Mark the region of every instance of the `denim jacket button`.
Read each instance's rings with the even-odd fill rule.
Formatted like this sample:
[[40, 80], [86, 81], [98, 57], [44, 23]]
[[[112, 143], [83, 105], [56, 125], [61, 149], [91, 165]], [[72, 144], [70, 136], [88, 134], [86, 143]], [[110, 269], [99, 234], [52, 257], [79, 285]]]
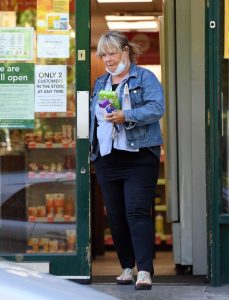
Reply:
[[134, 143], [131, 143], [132, 148], [134, 145]]
[[137, 93], [136, 89], [135, 91], [134, 89], [134, 93]]

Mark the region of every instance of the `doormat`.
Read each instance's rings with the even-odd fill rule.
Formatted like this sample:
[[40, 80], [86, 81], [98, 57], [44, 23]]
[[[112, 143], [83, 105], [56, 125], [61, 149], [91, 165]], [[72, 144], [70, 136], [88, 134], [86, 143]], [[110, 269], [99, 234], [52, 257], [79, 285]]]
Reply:
[[[171, 276], [157, 275], [159, 276], [154, 276], [152, 279], [153, 284], [167, 285], [171, 285], [175, 284], [175, 285], [179, 284], [184, 285], [205, 285], [209, 284], [209, 282], [206, 276], [202, 276], [184, 275], [169, 275]], [[97, 276], [92, 276], [92, 284], [116, 284], [116, 275], [99, 275]]]

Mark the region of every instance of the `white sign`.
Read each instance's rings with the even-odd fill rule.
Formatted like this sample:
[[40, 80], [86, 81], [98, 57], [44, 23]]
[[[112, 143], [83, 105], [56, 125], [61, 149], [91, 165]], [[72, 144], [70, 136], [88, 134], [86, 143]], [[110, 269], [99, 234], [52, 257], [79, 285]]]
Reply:
[[35, 112], [66, 112], [67, 108], [67, 67], [63, 65], [37, 65], [35, 68]]
[[37, 57], [40, 58], [69, 58], [69, 48], [70, 44], [69, 39], [69, 35], [56, 35], [58, 34], [52, 35], [47, 35], [39, 34], [37, 37]]
[[26, 60], [33, 60], [33, 55], [34, 29], [32, 28], [17, 27], [13, 28], [8, 28], [0, 27], [0, 60], [15, 60], [19, 61]]

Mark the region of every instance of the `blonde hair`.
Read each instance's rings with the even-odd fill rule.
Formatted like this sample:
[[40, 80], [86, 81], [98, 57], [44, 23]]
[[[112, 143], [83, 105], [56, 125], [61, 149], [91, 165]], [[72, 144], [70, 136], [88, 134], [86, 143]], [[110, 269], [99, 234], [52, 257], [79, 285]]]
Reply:
[[100, 38], [98, 42], [97, 49], [97, 56], [102, 57], [105, 52], [110, 51], [123, 51], [125, 47], [129, 47], [129, 57], [131, 62], [136, 62], [137, 57], [141, 54], [140, 49], [139, 51], [139, 46], [129, 41], [126, 35], [125, 36], [122, 32], [116, 31], [108, 31], [107, 33], [103, 34]]

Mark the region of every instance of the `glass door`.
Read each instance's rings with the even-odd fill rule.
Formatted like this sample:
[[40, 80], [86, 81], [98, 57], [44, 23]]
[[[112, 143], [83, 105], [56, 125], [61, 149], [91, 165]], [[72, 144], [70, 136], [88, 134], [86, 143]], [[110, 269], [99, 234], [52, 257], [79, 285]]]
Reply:
[[87, 56], [89, 49], [89, 1], [59, 0], [2, 0], [0, 4], [0, 101], [2, 109], [0, 115], [0, 255], [19, 262], [45, 263], [46, 272], [71, 278], [90, 279], [89, 227], [89, 207], [88, 122], [89, 63]]

